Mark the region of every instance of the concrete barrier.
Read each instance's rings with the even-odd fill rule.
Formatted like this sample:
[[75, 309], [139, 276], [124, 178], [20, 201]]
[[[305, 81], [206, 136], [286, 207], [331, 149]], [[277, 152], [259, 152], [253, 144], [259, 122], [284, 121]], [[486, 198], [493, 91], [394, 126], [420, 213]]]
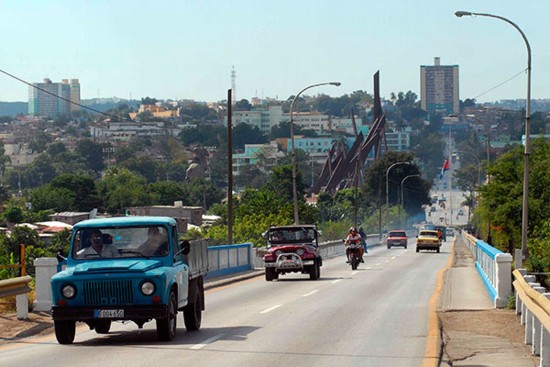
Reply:
[[506, 306], [509, 297], [512, 293], [511, 280], [511, 266], [513, 259], [511, 254], [505, 253], [474, 237], [466, 233], [463, 233], [471, 253], [475, 258], [475, 265], [496, 308], [501, 308]]

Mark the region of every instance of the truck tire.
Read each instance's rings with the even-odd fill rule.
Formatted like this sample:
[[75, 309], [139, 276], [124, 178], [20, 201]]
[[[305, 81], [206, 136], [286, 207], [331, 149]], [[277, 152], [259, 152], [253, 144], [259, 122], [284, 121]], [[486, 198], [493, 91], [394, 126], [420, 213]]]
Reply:
[[76, 325], [76, 322], [72, 320], [61, 320], [57, 321], [54, 321], [54, 326], [56, 338], [59, 344], [70, 344], [74, 341]]
[[184, 321], [187, 331], [195, 331], [200, 329], [202, 317], [202, 306], [201, 301], [202, 299], [201, 294], [204, 290], [198, 285], [199, 289], [195, 292], [195, 296], [193, 300], [189, 300], [189, 303], [183, 308]]
[[276, 268], [270, 267], [265, 269], [265, 275], [266, 281], [271, 281], [277, 279], [278, 279], [278, 275], [275, 269]]
[[310, 280], [315, 280], [319, 279], [320, 275], [320, 268], [318, 260], [315, 260], [313, 265], [309, 267], [309, 274]]
[[111, 324], [111, 320], [96, 320], [95, 323], [94, 328], [97, 334], [108, 334], [110, 329]]
[[157, 337], [162, 341], [170, 341], [174, 339], [176, 333], [177, 323], [177, 306], [175, 293], [172, 291], [170, 294], [169, 304], [168, 305], [168, 313], [167, 318], [162, 318], [156, 319]]

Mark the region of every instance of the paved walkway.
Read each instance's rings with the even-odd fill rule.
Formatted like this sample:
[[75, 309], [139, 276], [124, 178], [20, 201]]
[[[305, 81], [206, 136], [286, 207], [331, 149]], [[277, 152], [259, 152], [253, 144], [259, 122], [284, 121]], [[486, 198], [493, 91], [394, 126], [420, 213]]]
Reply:
[[[438, 313], [441, 320], [444, 346], [441, 366], [498, 367], [531, 367], [536, 366], [536, 359], [530, 355], [529, 348], [521, 342], [523, 328], [519, 323], [519, 319], [512, 311], [495, 309], [483, 282], [480, 277], [468, 248], [462, 237], [458, 236], [454, 244], [453, 265], [445, 274], [444, 281], [438, 304]], [[503, 324], [492, 320], [506, 320]]]

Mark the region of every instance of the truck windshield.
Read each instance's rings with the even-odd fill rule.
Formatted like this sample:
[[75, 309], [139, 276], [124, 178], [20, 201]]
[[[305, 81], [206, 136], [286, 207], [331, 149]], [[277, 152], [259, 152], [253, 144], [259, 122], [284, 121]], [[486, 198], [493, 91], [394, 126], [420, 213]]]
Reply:
[[150, 257], [167, 256], [169, 252], [168, 232], [166, 227], [160, 226], [141, 226], [139, 227], [119, 227], [97, 228], [87, 228], [79, 229], [73, 237], [72, 252], [73, 259], [95, 259], [114, 258], [137, 257]]
[[301, 241], [315, 241], [315, 231], [313, 228], [297, 227], [295, 228], [280, 228], [271, 230], [269, 236], [270, 242], [274, 243], [278, 242]]

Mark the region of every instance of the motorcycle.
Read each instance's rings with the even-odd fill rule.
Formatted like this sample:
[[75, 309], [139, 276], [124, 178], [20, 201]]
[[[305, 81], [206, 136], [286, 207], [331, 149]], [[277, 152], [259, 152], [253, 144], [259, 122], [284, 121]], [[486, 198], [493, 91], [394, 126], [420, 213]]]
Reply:
[[357, 243], [344, 240], [346, 246], [349, 250], [349, 262], [353, 271], [357, 269], [360, 262], [360, 253], [361, 243]]

